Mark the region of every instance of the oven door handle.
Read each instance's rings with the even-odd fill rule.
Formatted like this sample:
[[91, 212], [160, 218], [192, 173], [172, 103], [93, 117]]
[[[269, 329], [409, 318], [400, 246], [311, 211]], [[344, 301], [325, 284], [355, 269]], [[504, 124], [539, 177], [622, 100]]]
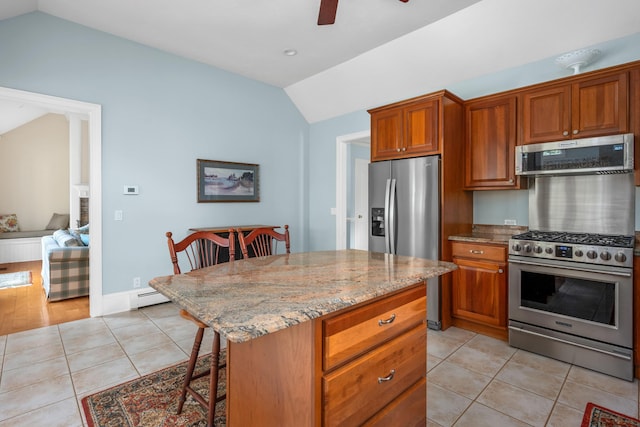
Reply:
[[631, 360], [631, 357], [608, 351], [577, 343], [555, 337], [548, 335], [542, 334], [524, 329], [519, 327], [509, 326], [508, 328], [515, 331], [536, 336], [566, 344], [590, 350], [598, 352], [615, 357], [628, 361]]
[[563, 265], [562, 266], [542, 264], [542, 263], [529, 262], [525, 261], [510, 259], [509, 263], [528, 265], [539, 267], [545, 267], [558, 268], [576, 271], [592, 273], [606, 274], [611, 275], [625, 277], [629, 278], [632, 277], [632, 273], [623, 272], [615, 271], [603, 271], [586, 268], [581, 267], [581, 268]]

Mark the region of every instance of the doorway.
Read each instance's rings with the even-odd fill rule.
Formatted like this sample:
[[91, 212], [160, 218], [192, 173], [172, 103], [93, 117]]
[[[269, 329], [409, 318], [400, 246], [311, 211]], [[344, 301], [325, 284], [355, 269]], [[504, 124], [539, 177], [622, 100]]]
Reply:
[[[368, 169], [370, 145], [370, 130], [341, 136], [336, 139], [336, 249], [359, 249], [368, 250], [368, 217], [366, 213], [368, 209]], [[356, 238], [356, 229], [358, 234]]]
[[101, 105], [93, 104], [69, 99], [0, 87], [0, 101], [16, 102], [35, 106], [53, 112], [70, 115], [78, 115], [87, 119], [89, 131], [89, 190], [91, 201], [89, 205], [89, 216], [91, 224], [90, 277], [90, 295], [89, 300], [91, 317], [101, 316], [103, 312], [102, 304], [102, 212], [101, 155], [102, 151], [101, 136]]

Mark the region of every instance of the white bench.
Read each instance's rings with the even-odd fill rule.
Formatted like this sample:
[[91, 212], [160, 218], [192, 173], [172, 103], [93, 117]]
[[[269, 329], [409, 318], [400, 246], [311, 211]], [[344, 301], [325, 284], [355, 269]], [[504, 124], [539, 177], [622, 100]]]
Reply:
[[41, 240], [41, 236], [52, 235], [55, 230], [38, 230], [36, 231], [25, 231], [0, 233], [0, 264], [5, 263], [10, 263], [30, 261], [37, 261], [42, 259]]

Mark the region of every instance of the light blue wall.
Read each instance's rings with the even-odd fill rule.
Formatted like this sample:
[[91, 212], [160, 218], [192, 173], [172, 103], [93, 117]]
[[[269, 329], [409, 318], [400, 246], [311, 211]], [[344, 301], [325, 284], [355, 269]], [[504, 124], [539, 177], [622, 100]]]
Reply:
[[[63, 97], [102, 105], [103, 279], [104, 294], [132, 289], [132, 277], [140, 277], [144, 283], [156, 276], [172, 273], [164, 234], [171, 229], [178, 239], [185, 236], [189, 227], [259, 223], [280, 224], [287, 223], [291, 226], [293, 251], [301, 251], [306, 245], [306, 176], [303, 172], [308, 142], [309, 126], [282, 89], [261, 83], [196, 62], [188, 60], [40, 13], [32, 13], [0, 22], [0, 86]], [[196, 203], [196, 162], [198, 158], [260, 164], [260, 201], [256, 203]], [[124, 184], [139, 186], [140, 196], [124, 196], [122, 192]], [[115, 210], [123, 210], [124, 221], [113, 221]]]

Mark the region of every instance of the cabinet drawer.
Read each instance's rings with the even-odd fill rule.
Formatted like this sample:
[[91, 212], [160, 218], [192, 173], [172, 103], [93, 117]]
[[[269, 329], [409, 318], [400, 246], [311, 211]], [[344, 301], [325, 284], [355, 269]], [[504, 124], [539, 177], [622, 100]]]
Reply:
[[393, 401], [365, 423], [363, 427], [380, 427], [393, 426], [416, 427], [424, 427], [427, 423], [426, 407], [427, 403], [426, 378], [423, 377], [400, 396]]
[[423, 323], [410, 331], [329, 374], [324, 376], [322, 381], [323, 399], [324, 426], [359, 426], [399, 396], [406, 390], [426, 375], [426, 325]]
[[504, 246], [496, 246], [479, 244], [452, 242], [452, 255], [455, 257], [460, 257], [495, 261], [500, 262], [505, 262], [506, 258], [507, 248]]
[[426, 286], [424, 284], [410, 290], [323, 321], [323, 335], [324, 339], [323, 360], [323, 370], [329, 370], [406, 331], [426, 320]]

